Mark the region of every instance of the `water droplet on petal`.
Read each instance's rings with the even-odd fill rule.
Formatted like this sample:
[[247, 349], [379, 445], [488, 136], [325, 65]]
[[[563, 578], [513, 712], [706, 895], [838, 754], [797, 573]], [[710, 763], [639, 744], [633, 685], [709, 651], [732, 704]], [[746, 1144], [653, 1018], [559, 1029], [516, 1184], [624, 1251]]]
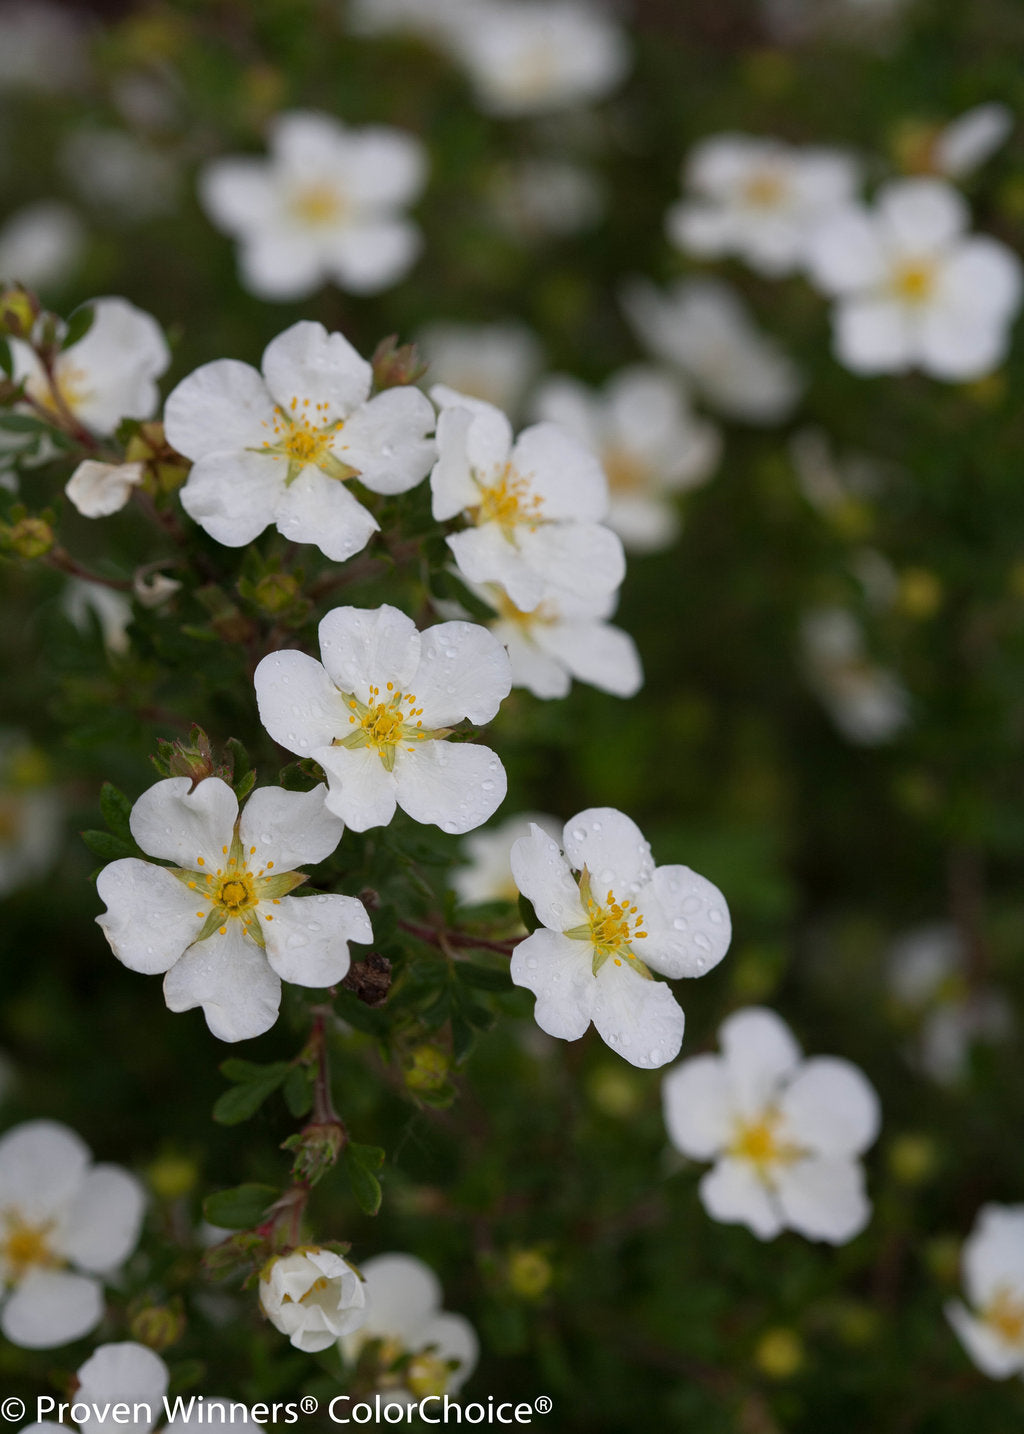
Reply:
[[708, 918], [711, 923], [716, 924], [721, 924], [723, 917], [722, 913], [719, 909], [713, 908], [708, 912]]
[[607, 1040], [610, 1045], [618, 1045], [618, 1036], [613, 1033], [608, 1036]]
[[604, 868], [600, 873], [598, 879], [602, 886], [606, 886], [614, 880], [614, 872], [609, 868]]
[[700, 910], [702, 903], [698, 897], [694, 896], [689, 896], [682, 904], [682, 910], [688, 914], [692, 914]]
[[459, 825], [453, 820], [449, 819], [443, 823], [443, 830], [450, 834], [456, 833]]
[[297, 932], [293, 932], [286, 938], [286, 947], [290, 949], [298, 949], [304, 947], [308, 944], [307, 937], [301, 933]]
[[600, 833], [603, 829], [602, 823], [599, 821], [594, 821], [593, 826], [593, 831], [596, 833]]
[[481, 785], [482, 790], [486, 792], [491, 792], [494, 788], [495, 783], [491, 780], [485, 780]]
[[673, 920], [673, 928], [681, 931], [686, 929], [688, 925], [687, 919], [680, 917]]
[[661, 1059], [660, 1049], [656, 1047], [648, 1051], [648, 1058], [652, 1065], [655, 1065], [659, 1063]]
[[709, 938], [702, 932], [699, 931], [694, 933], [693, 940], [694, 945], [704, 951], [709, 951], [711, 944]]
[[536, 957], [528, 957], [525, 963], [528, 969], [535, 969], [539, 963]]
[[271, 843], [272, 839], [272, 835], [265, 833], [261, 833], [258, 840], [262, 843], [267, 844]]
[[585, 828], [576, 828], [572, 830], [571, 834], [573, 841], [583, 841], [587, 834]]
[[307, 925], [307, 929], [311, 932], [318, 932], [322, 929], [320, 923], [316, 922], [309, 922]]

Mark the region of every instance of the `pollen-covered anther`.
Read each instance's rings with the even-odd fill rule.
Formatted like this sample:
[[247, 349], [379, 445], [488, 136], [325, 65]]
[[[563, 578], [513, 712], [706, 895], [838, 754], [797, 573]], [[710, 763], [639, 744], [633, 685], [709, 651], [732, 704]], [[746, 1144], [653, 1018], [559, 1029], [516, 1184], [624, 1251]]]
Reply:
[[480, 493], [477, 523], [494, 522], [507, 531], [521, 525], [533, 527], [543, 521], [542, 513], [543, 499], [531, 490], [529, 478], [518, 473], [512, 464], [507, 462], [499, 468], [490, 484], [477, 481]]
[[31, 1268], [44, 1268], [61, 1263], [50, 1248], [49, 1239], [52, 1221], [37, 1225], [22, 1220], [17, 1214], [7, 1216], [6, 1229], [0, 1237], [0, 1254], [15, 1280], [20, 1280]]

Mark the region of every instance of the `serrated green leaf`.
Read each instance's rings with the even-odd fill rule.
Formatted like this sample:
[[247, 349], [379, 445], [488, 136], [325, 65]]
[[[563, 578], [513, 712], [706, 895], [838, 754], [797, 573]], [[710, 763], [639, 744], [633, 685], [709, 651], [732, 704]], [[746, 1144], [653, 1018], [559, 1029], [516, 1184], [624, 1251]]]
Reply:
[[134, 846], [130, 828], [130, 816], [132, 804], [126, 795], [112, 783], [104, 782], [100, 795], [100, 810], [111, 832], [120, 839]]
[[88, 830], [80, 833], [81, 839], [90, 851], [106, 861], [110, 861], [133, 856], [137, 853], [136, 847], [107, 831]]
[[207, 1221], [214, 1225], [230, 1229], [248, 1229], [260, 1223], [266, 1210], [278, 1197], [280, 1192], [273, 1187], [260, 1184], [244, 1184], [237, 1187], [216, 1192], [204, 1201], [203, 1212]]
[[384, 1150], [378, 1147], [349, 1143], [346, 1147], [344, 1155], [346, 1169], [353, 1194], [362, 1211], [369, 1215], [376, 1215], [380, 1209], [382, 1194], [380, 1183], [375, 1173], [382, 1166], [385, 1156]]

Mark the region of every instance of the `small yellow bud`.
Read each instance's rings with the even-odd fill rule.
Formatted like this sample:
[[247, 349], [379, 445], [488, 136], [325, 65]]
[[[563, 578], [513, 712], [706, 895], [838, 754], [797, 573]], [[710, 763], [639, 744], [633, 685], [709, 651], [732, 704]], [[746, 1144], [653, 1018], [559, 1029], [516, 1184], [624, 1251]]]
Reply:
[[34, 295], [20, 286], [16, 285], [1, 291], [0, 296], [0, 332], [12, 337], [27, 338], [30, 334], [40, 311], [40, 306]]
[[178, 1342], [184, 1333], [186, 1323], [183, 1309], [175, 1303], [167, 1306], [151, 1305], [140, 1310], [130, 1319], [130, 1331], [133, 1339], [155, 1351], [159, 1352]]
[[785, 1380], [794, 1376], [805, 1364], [805, 1352], [803, 1343], [798, 1333], [791, 1328], [778, 1326], [767, 1330], [758, 1341], [754, 1354], [755, 1364], [762, 1373], [775, 1380]]
[[898, 601], [901, 609], [909, 617], [920, 620], [928, 619], [939, 609], [943, 599], [943, 588], [937, 577], [926, 568], [907, 568], [900, 576]]
[[413, 1091], [433, 1092], [442, 1088], [447, 1080], [450, 1064], [450, 1058], [447, 1052], [438, 1046], [425, 1043], [414, 1048], [408, 1055], [404, 1076], [406, 1086]]
[[254, 600], [267, 614], [275, 614], [283, 612], [293, 604], [299, 592], [299, 584], [293, 576], [282, 573], [268, 573], [257, 582], [253, 594]]
[[908, 1133], [893, 1138], [888, 1151], [888, 1163], [894, 1178], [902, 1184], [912, 1186], [921, 1184], [934, 1172], [937, 1162], [937, 1150], [934, 1142], [929, 1136]]
[[28, 559], [35, 559], [46, 555], [55, 545], [55, 535], [50, 524], [43, 519], [26, 517], [10, 527], [5, 534], [5, 544], [21, 557]]
[[524, 1300], [537, 1300], [545, 1294], [551, 1285], [553, 1274], [551, 1263], [543, 1252], [536, 1248], [524, 1248], [511, 1251], [507, 1259], [506, 1274], [509, 1290]]
[[186, 1156], [169, 1153], [160, 1156], [150, 1165], [146, 1173], [150, 1186], [160, 1199], [173, 1200], [188, 1194], [194, 1187], [198, 1179], [198, 1169], [196, 1163]]

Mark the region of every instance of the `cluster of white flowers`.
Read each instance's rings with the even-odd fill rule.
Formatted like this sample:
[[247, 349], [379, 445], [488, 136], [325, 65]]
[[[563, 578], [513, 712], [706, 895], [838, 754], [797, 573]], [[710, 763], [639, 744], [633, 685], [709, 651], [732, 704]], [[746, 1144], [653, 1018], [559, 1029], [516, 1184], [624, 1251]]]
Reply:
[[958, 1300], [947, 1304], [946, 1315], [975, 1364], [988, 1376], [1002, 1380], [1016, 1374], [1024, 1377], [1024, 1205], [1008, 1206], [989, 1204], [980, 1209], [973, 1231], [963, 1246], [962, 1259], [964, 1284], [969, 1308]]
[[750, 1007], [730, 1015], [718, 1032], [722, 1056], [702, 1055], [684, 1061], [664, 1078], [663, 1093], [666, 1124], [673, 1144], [690, 1159], [717, 1162], [700, 1182], [700, 1196], [707, 1212], [717, 1221], [743, 1223], [761, 1239], [771, 1239], [788, 1227], [812, 1239], [841, 1244], [853, 1238], [868, 1224], [871, 1206], [864, 1193], [864, 1173], [857, 1159], [877, 1138], [880, 1120], [878, 1100], [873, 1088], [856, 1066], [841, 1058], [817, 1057], [802, 1061], [800, 1049], [786, 1024], [771, 1010]]
[[7, 1292], [0, 1310], [0, 1329], [11, 1342], [31, 1349], [48, 1349], [76, 1340], [97, 1326], [104, 1313], [103, 1280], [113, 1275], [136, 1246], [142, 1222], [145, 1195], [138, 1181], [122, 1168], [108, 1164], [92, 1165], [89, 1149], [73, 1131], [55, 1121], [34, 1120], [15, 1127], [0, 1138], [0, 1292]]

